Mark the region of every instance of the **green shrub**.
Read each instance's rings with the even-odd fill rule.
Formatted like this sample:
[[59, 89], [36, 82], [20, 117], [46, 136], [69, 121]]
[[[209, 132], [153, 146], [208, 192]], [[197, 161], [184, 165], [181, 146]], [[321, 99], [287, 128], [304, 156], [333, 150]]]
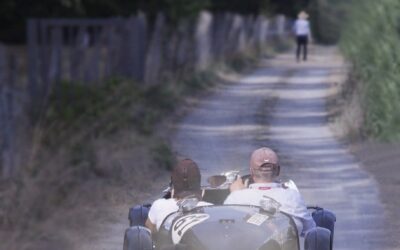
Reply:
[[309, 8], [312, 30], [313, 35], [315, 39], [319, 42], [323, 44], [334, 44], [338, 42], [340, 38], [341, 33], [341, 29], [345, 26], [348, 14], [348, 10], [354, 0], [311, 0], [309, 4]]
[[172, 151], [169, 145], [162, 141], [152, 148], [153, 158], [158, 166], [159, 167], [163, 169], [172, 170], [172, 168], [175, 162], [175, 156]]
[[399, 38], [400, 2], [396, 0], [384, 0], [380, 1], [368, 0], [362, 1], [354, 1], [352, 5], [351, 18], [343, 33], [340, 45], [347, 58], [353, 63], [355, 71], [363, 85], [362, 90], [362, 100], [365, 111], [365, 130], [371, 136], [387, 140], [395, 140], [400, 139], [400, 73], [399, 69], [400, 63], [400, 45]]

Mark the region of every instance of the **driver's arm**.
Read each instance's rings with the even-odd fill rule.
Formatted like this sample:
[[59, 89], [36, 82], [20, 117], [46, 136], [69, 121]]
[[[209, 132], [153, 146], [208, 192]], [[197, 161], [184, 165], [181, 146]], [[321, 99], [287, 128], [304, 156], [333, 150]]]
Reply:
[[238, 178], [233, 182], [232, 183], [230, 186], [230, 192], [233, 192], [237, 190], [245, 189], [246, 187], [244, 183], [243, 182], [242, 178], [239, 175]]
[[145, 223], [145, 226], [153, 233], [157, 232], [157, 230], [156, 225], [151, 222], [149, 218], [148, 217]]
[[154, 201], [148, 213], [148, 215], [145, 224], [146, 227], [151, 230], [152, 234], [153, 233], [157, 232], [157, 223], [159, 219], [160, 211], [162, 211], [163, 207], [163, 204], [160, 203], [162, 203], [166, 200], [164, 199], [159, 199], [155, 201]]

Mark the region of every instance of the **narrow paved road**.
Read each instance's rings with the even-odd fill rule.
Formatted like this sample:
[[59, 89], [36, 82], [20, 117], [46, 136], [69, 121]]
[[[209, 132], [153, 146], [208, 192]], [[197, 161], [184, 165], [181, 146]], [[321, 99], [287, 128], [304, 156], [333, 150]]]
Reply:
[[228, 84], [220, 87], [215, 94], [205, 99], [178, 125], [176, 134], [173, 139], [173, 145], [178, 154], [193, 158], [200, 166], [205, 177], [228, 169], [243, 169], [247, 167], [250, 152], [260, 146], [269, 146], [277, 150], [283, 162], [283, 175], [295, 180], [308, 204], [316, 204], [333, 210], [337, 216], [334, 248], [338, 250], [357, 249], [393, 249], [385, 242], [388, 238], [384, 225], [384, 210], [379, 201], [379, 193], [374, 179], [361, 169], [358, 163], [343, 144], [338, 141], [328, 127], [328, 114], [326, 110], [326, 100], [330, 92], [329, 90], [335, 75], [344, 74], [344, 65], [333, 48], [313, 48], [310, 60], [305, 63], [295, 63], [292, 55], [281, 55], [274, 59], [266, 61], [254, 72], [240, 79], [234, 84]]

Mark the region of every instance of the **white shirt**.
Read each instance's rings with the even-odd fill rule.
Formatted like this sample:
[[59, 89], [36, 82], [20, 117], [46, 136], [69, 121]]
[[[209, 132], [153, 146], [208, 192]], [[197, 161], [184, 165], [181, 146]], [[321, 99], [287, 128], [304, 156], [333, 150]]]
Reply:
[[[170, 214], [174, 212], [178, 211], [179, 208], [177, 204], [177, 200], [173, 199], [174, 198], [168, 199], [161, 198], [153, 202], [148, 214], [148, 218], [152, 224], [155, 224], [157, 228], [158, 231], [160, 227], [165, 218]], [[201, 201], [196, 205], [198, 206], [202, 206], [211, 205], [213, 204]]]
[[310, 33], [310, 25], [308, 20], [301, 19], [297, 19], [295, 22], [294, 27], [295, 34], [298, 36], [308, 36]]
[[295, 222], [299, 233], [304, 236], [306, 232], [316, 226], [314, 221], [309, 211], [308, 211], [304, 201], [297, 189], [291, 188], [283, 188], [280, 183], [254, 183], [249, 186], [249, 188], [235, 191], [230, 194], [225, 200], [224, 204], [231, 204], [252, 205], [259, 206], [264, 195], [275, 200], [281, 204], [280, 210], [293, 216]]

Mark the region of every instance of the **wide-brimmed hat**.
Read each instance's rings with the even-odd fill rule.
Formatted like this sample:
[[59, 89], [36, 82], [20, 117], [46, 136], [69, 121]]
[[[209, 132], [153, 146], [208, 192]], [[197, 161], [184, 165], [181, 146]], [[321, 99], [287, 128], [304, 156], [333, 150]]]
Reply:
[[309, 16], [305, 11], [301, 11], [298, 15], [298, 18], [303, 19], [307, 19]]

